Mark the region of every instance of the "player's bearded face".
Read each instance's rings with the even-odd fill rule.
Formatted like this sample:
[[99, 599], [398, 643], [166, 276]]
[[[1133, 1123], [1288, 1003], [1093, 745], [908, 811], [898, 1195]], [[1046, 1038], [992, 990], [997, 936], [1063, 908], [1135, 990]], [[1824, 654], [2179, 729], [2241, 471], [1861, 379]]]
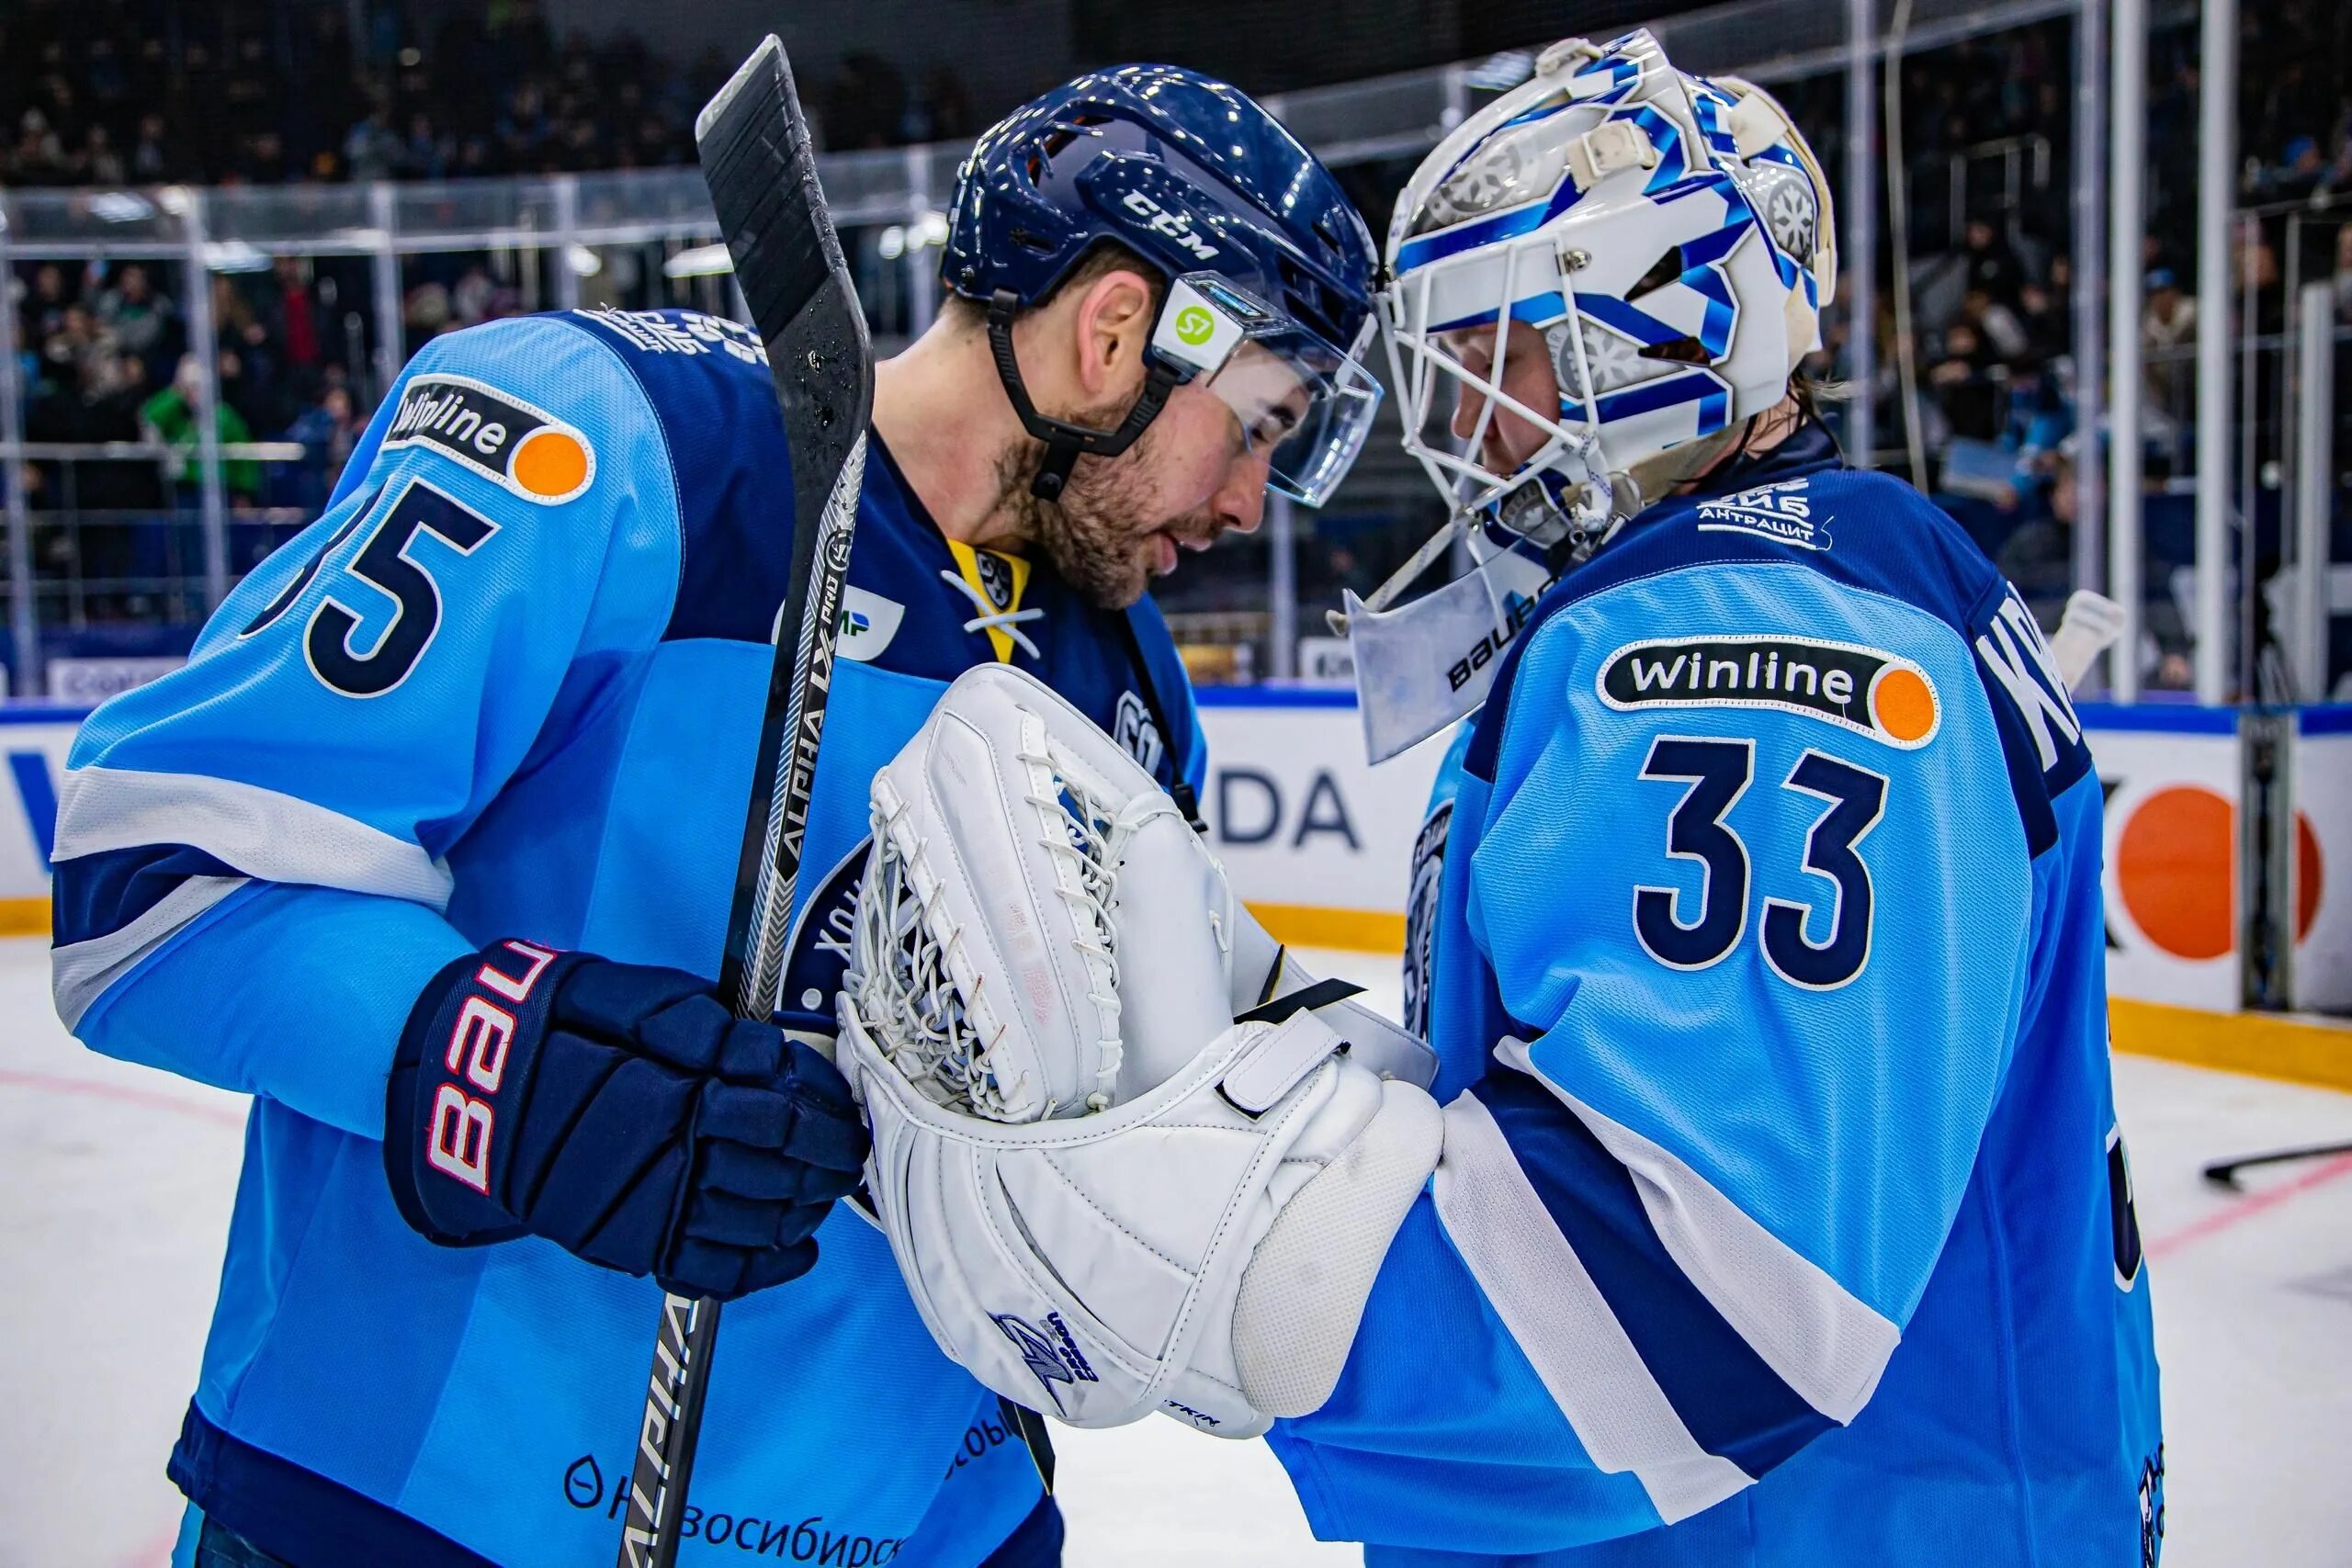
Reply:
[[[1038, 502], [1028, 489], [1043, 461], [1043, 446], [1033, 445], [1004, 471], [1005, 499], [1024, 511], [1027, 536], [1036, 540], [1058, 573], [1094, 604], [1121, 609], [1143, 596], [1151, 578], [1173, 572], [1182, 551], [1204, 551], [1226, 531], [1253, 532], [1262, 518], [1270, 451], [1283, 412], [1294, 424], [1306, 398], [1287, 372], [1267, 382], [1261, 399], [1272, 410], [1250, 441], [1226, 398], [1238, 394], [1233, 386], [1222, 396], [1195, 383], [1179, 387], [1133, 446], [1115, 458], [1079, 457], [1058, 502]], [[1115, 428], [1126, 415], [1132, 398], [1063, 416], [1097, 429]]]

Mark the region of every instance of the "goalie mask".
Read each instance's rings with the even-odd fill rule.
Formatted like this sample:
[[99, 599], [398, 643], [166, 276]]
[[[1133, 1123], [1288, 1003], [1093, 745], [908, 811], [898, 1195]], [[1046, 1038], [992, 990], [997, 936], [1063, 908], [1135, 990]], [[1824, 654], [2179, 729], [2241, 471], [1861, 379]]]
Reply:
[[[1835, 287], [1834, 222], [1826, 181], [1778, 102], [1750, 84], [1678, 72], [1645, 29], [1600, 46], [1570, 39], [1544, 51], [1532, 79], [1464, 122], [1425, 160], [1399, 198], [1388, 238], [1382, 318], [1408, 449], [1448, 500], [1449, 528], [1370, 598], [1345, 606], [1374, 760], [1442, 728], [1483, 702], [1499, 652], [1526, 619], [1540, 588], [1590, 555], [1619, 525], [1716, 457], [1739, 423], [1779, 404], [1802, 357], [1820, 346], [1818, 319]], [[1471, 539], [1476, 576], [1396, 610], [1389, 606], [1456, 535]], [[1549, 370], [1542, 398], [1510, 395], [1515, 362], [1532, 349]], [[1494, 472], [1495, 422], [1507, 417], [1532, 451]]]

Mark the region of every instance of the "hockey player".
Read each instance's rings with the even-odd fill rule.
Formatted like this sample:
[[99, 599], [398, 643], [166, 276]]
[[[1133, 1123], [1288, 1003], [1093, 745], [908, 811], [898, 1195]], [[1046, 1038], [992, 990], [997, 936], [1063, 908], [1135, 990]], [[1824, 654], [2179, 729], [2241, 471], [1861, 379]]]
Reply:
[[[1005, 839], [985, 810], [928, 786], [955, 726], [1007, 756], [1053, 755], [1115, 837], [1113, 911], [1188, 902], [1214, 941], [1155, 940], [1152, 964], [1119, 965], [1114, 1098], [1102, 1112], [1001, 1127], [1002, 1086], [1057, 1069], [1024, 1025], [940, 1054], [899, 1016], [887, 946], [867, 942], [842, 1057], [872, 1118], [875, 1194], [936, 1337], [997, 1388], [1086, 1425], [1161, 1412], [1228, 1436], [1271, 1428], [1317, 1535], [1366, 1541], [1373, 1566], [2153, 1564], [2161, 1547], [2163, 1464], [2147, 1290], [2108, 1066], [2099, 863], [2101, 792], [2055, 660], [2020, 600], [1957, 527], [1900, 481], [1845, 467], [1795, 373], [1836, 280], [1827, 185], [1805, 143], [1766, 93], [1678, 72], [1640, 31], [1601, 48], [1571, 40], [1436, 149], [1397, 203], [1384, 299], [1408, 442], [1467, 513], [1558, 582], [1487, 635], [1505, 649], [1426, 829], [1433, 1097], [1368, 1070], [1313, 996], [1251, 996], [1223, 876], [1153, 835], [1148, 783], [1088, 759], [1075, 721], [1033, 690], [967, 680], [874, 790], [897, 857], [956, 883], [940, 846]], [[1365, 694], [1422, 705], [1372, 717], [1398, 736], [1435, 727], [1457, 648], [1422, 647], [1433, 680]], [[1006, 978], [983, 962], [961, 986], [986, 997]]]
[[[325, 1566], [604, 1563], [616, 1550], [662, 1283], [731, 1299], [685, 1527], [684, 1560], [1023, 1565], [1057, 1562], [1061, 1525], [990, 1395], [932, 1348], [873, 1228], [831, 1203], [854, 1185], [866, 1134], [825, 1055], [773, 1026], [732, 1021], [712, 996], [789, 554], [789, 461], [761, 346], [742, 327], [689, 312], [589, 310], [492, 324], [435, 341], [393, 386], [319, 521], [229, 595], [182, 671], [105, 705], [78, 738], [56, 833], [56, 1004], [91, 1047], [255, 1095], [221, 1290], [202, 1371], [169, 1472], [192, 1500], [178, 1563]], [[1182, 70], [1136, 66], [1084, 76], [1020, 109], [983, 138], [962, 171], [944, 265], [954, 298], [928, 334], [878, 371], [874, 427], [807, 852], [813, 884], [865, 833], [865, 784], [962, 670], [1002, 660], [1047, 680], [1171, 787], [1199, 779], [1204, 756], [1181, 663], [1145, 584], [1226, 531], [1255, 528], [1269, 483], [1318, 502], [1355, 455], [1378, 389], [1349, 355], [1371, 328], [1372, 239], [1327, 172], [1248, 96]], [[831, 1025], [824, 979], [854, 860], [805, 910], [787, 1009], [804, 1028]]]

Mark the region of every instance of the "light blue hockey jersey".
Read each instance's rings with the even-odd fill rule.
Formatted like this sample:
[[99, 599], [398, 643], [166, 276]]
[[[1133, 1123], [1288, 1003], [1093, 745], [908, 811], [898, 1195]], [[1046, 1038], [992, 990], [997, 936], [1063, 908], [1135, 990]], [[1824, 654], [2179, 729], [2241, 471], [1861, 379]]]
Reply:
[[[231, 594], [180, 672], [107, 704], [83, 728], [62, 791], [56, 840], [56, 990], [62, 1016], [95, 1049], [256, 1095], [216, 1318], [171, 1474], [200, 1506], [266, 1550], [301, 1564], [581, 1564], [613, 1559], [661, 1292], [533, 1239], [468, 1250], [431, 1247], [398, 1218], [380, 1168], [383, 1098], [391, 1049], [420, 987], [451, 957], [505, 934], [710, 975], [717, 973], [788, 562], [790, 467], [762, 351], [744, 330], [693, 314], [587, 311], [497, 323], [435, 341], [402, 373], [318, 522]], [[978, 1564], [1010, 1537], [1050, 1533], [1033, 1465], [983, 1389], [941, 1356], [912, 1309], [884, 1240], [844, 1206], [827, 1222], [811, 1274], [730, 1306], [717, 1359], [683, 1560]], [[1204, 761], [1180, 662], [1148, 601], [1126, 625], [1082, 602], [1046, 566], [950, 548], [876, 442], [867, 470], [806, 861], [814, 878], [864, 837], [866, 780], [906, 741], [956, 672], [997, 656], [1034, 670], [1151, 761]], [[1164, 747], [1148, 716], [1148, 678], [1180, 731]]]
[[1388, 1256], [1334, 1399], [1272, 1435], [1319, 1535], [1368, 1540], [1371, 1568], [1933, 1565], [2151, 1568], [2161, 1546], [2163, 1464], [2148, 1292], [2109, 1083], [2100, 897], [2100, 786], [2052, 658], [2025, 606], [1954, 525], [1902, 483], [1845, 469], [1815, 427], [1710, 491], [1648, 511], [1545, 598], [1441, 777], [1416, 874], [1429, 969], [1408, 976], [1441, 1056], [1444, 1159]]

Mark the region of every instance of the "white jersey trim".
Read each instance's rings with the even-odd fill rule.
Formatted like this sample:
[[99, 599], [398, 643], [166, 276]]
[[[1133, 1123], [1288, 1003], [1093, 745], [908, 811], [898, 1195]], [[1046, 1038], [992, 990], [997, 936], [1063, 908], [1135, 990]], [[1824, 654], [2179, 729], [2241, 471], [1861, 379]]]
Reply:
[[74, 944], [52, 950], [52, 993], [57, 1011], [70, 1032], [76, 1029], [88, 1008], [121, 976], [167, 939], [232, 893], [248, 884], [249, 878], [239, 876], [195, 876], [183, 881], [136, 919], [117, 931]]
[[1753, 1483], [1733, 1461], [1707, 1452], [1688, 1429], [1524, 1174], [1497, 1122], [1473, 1093], [1465, 1091], [1445, 1108], [1444, 1152], [1433, 1179], [1433, 1198], [1440, 1221], [1479, 1286], [1592, 1459], [1603, 1472], [1634, 1473], [1664, 1523], [1671, 1524], [1713, 1506]]
[[88, 766], [66, 772], [60, 795], [53, 860], [63, 861], [102, 852], [153, 845], [183, 844], [201, 849], [252, 877], [399, 897], [443, 909], [454, 880], [422, 847], [309, 801], [255, 785], [206, 775]]
[[1582, 1102], [1544, 1074], [1522, 1042], [1508, 1037], [1495, 1047], [1498, 1059], [1532, 1076], [1562, 1102], [1627, 1169], [1660, 1242], [1673, 1261], [1768, 1366], [1819, 1413], [1844, 1425], [1850, 1422], [1872, 1394], [1902, 1333], [1898, 1326], [1849, 1292], [1828, 1273], [1788, 1246], [1674, 1154]]

